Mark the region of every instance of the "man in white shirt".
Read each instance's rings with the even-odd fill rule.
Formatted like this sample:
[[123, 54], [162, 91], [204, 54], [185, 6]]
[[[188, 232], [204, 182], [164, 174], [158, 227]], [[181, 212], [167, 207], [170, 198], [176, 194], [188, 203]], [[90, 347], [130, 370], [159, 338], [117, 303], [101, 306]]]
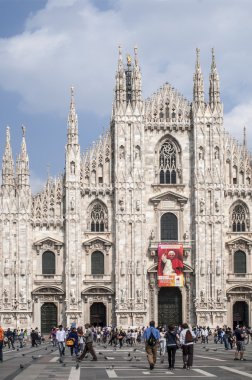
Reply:
[[59, 325], [59, 328], [56, 333], [56, 338], [58, 345], [60, 357], [60, 361], [61, 359], [64, 354], [65, 356], [65, 348], [66, 334], [65, 330], [64, 330], [62, 325]]

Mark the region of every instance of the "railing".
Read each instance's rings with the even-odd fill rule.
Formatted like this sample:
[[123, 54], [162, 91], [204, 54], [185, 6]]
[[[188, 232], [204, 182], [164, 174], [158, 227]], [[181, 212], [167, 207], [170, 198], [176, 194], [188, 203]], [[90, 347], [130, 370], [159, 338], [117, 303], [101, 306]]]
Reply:
[[240, 281], [245, 281], [252, 280], [252, 273], [229, 273], [228, 276], [228, 281], [235, 281], [233, 282]]
[[83, 280], [84, 283], [89, 282], [95, 282], [99, 281], [104, 282], [111, 282], [111, 275], [99, 274], [92, 274], [94, 275], [89, 274], [88, 275], [84, 275]]
[[47, 282], [45, 283], [52, 282], [58, 282], [62, 283], [62, 275], [52, 274], [38, 274], [40, 275], [35, 275], [35, 282]]

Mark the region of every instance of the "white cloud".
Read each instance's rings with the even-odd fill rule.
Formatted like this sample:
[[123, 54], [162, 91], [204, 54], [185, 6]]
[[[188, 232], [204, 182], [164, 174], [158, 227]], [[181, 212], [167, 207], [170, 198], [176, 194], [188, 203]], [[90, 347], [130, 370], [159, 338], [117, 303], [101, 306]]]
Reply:
[[225, 115], [224, 122], [225, 129], [230, 130], [231, 135], [235, 138], [241, 143], [243, 143], [243, 137], [244, 125], [246, 128], [246, 138], [249, 149], [252, 150], [252, 144], [251, 146], [252, 136], [251, 128], [252, 122], [252, 99], [246, 103], [241, 104], [233, 108], [230, 112]]
[[35, 194], [42, 191], [45, 185], [45, 179], [40, 177], [37, 177], [31, 170], [30, 177], [30, 182], [32, 193], [33, 194]]
[[[195, 55], [195, 47], [201, 47], [202, 64], [205, 75], [205, 92], [208, 93], [208, 77], [210, 66], [210, 47], [215, 46], [217, 64], [220, 73], [222, 96], [226, 110], [235, 107], [232, 113], [227, 115], [227, 127], [233, 123], [243, 124], [240, 117], [238, 103], [249, 105], [252, 86], [252, 77], [250, 73], [252, 65], [252, 53], [249, 49], [252, 30], [250, 16], [252, 9], [251, 0], [242, 0], [238, 2], [234, 0], [224, 1], [186, 0], [174, 1], [152, 0], [127, 0], [109, 1], [110, 8], [101, 11], [94, 5], [100, 3], [89, 0], [48, 0], [46, 7], [27, 19], [24, 33], [10, 38], [0, 39], [0, 86], [7, 90], [20, 94], [20, 107], [27, 112], [38, 113], [53, 112], [58, 115], [65, 115], [68, 108], [70, 86], [75, 85], [77, 110], [94, 113], [102, 116], [110, 113], [113, 95], [114, 79], [117, 62], [117, 46], [121, 42], [125, 54], [132, 51], [135, 44], [139, 47], [140, 64], [142, 68], [144, 96], [148, 96], [165, 82], [169, 82], [187, 97], [191, 98]], [[245, 106], [244, 112], [251, 112]], [[250, 116], [246, 116], [248, 120], [250, 124]]]

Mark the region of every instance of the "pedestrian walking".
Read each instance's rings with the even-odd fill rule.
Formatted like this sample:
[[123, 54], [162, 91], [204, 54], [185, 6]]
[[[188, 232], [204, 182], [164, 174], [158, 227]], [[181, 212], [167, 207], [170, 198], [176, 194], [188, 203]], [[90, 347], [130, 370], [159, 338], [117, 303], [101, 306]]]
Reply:
[[242, 329], [238, 327], [236, 327], [235, 331], [234, 329], [234, 334], [236, 346], [235, 356], [234, 360], [247, 360], [244, 358], [245, 344], [245, 331]]
[[90, 324], [86, 323], [88, 324], [85, 324], [86, 331], [84, 335], [85, 343], [84, 351], [82, 353], [78, 358], [77, 361], [78, 362], [82, 361], [85, 356], [89, 351], [92, 356], [92, 361], [97, 361], [97, 357], [93, 347], [93, 332], [92, 332]]
[[153, 370], [156, 363], [158, 344], [159, 346], [160, 334], [159, 330], [155, 328], [155, 321], [150, 321], [149, 327], [145, 329], [143, 336], [145, 343], [145, 349], [147, 354], [147, 358], [150, 366], [150, 370]]
[[24, 337], [24, 333], [23, 329], [21, 329], [18, 335], [18, 339], [20, 347], [18, 348], [23, 348]]
[[176, 369], [175, 368], [175, 361], [176, 353], [178, 346], [179, 341], [179, 337], [176, 330], [174, 325], [169, 325], [168, 328], [168, 330], [166, 334], [166, 344], [168, 356], [169, 369], [172, 370]]
[[190, 329], [187, 323], [183, 323], [185, 324], [182, 324], [182, 330], [180, 334], [180, 343], [182, 348], [183, 354], [183, 362], [184, 364], [182, 368], [190, 370], [193, 364], [193, 349], [195, 336], [194, 332]]
[[30, 335], [32, 347], [36, 347], [35, 346], [37, 347], [37, 334], [35, 330], [33, 328]]
[[166, 347], [166, 333], [164, 328], [161, 328], [160, 330], [160, 334], [159, 345], [160, 349], [161, 363], [164, 363], [164, 358]]
[[2, 327], [1, 326], [0, 324], [0, 361], [2, 364], [3, 360], [3, 352], [4, 336], [4, 331]]
[[66, 334], [65, 330], [64, 330], [62, 325], [59, 325], [59, 328], [56, 333], [56, 339], [58, 346], [60, 356], [60, 360], [65, 354], [65, 350]]
[[6, 336], [8, 340], [8, 346], [9, 350], [12, 345], [12, 350], [14, 350], [15, 349], [14, 344], [13, 332], [9, 329], [11, 328], [8, 328], [6, 334]]
[[[70, 352], [72, 357], [74, 351], [76, 356], [78, 355], [78, 336], [77, 331], [75, 327], [72, 327], [70, 332], [69, 333], [67, 337], [66, 343], [70, 348]], [[68, 341], [72, 341], [72, 344], [70, 345], [69, 346]]]

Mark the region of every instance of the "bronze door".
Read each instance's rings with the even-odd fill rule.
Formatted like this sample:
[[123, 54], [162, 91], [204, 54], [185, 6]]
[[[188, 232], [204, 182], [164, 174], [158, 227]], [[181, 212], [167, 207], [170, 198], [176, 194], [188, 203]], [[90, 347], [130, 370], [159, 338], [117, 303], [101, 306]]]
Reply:
[[53, 303], [44, 303], [41, 308], [41, 333], [44, 334], [50, 334], [50, 332], [52, 328], [57, 326], [57, 306]]
[[90, 308], [90, 324], [93, 326], [98, 326], [102, 327], [106, 326], [106, 309], [105, 305], [101, 302], [97, 302], [99, 303], [93, 303]]
[[167, 326], [171, 324], [178, 325], [182, 323], [182, 296], [180, 290], [176, 287], [164, 287], [160, 289], [158, 296], [158, 326]]
[[249, 326], [248, 305], [245, 301], [238, 301], [234, 303], [233, 308], [233, 328], [236, 328], [237, 325], [241, 327], [244, 326]]

